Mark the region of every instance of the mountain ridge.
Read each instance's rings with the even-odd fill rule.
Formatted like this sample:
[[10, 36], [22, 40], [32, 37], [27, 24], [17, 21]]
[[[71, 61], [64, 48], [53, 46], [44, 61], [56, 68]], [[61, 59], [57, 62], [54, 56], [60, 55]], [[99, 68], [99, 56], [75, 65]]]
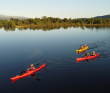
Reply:
[[[10, 18], [17, 19], [21, 19], [19, 20], [26, 19], [27, 19], [27, 17], [21, 16], [9, 16], [0, 14], [0, 19], [5, 19], [9, 20]], [[110, 18], [110, 14], [106, 15], [98, 16], [92, 17], [95, 18]], [[76, 18], [79, 19], [88, 19], [86, 18]]]
[[93, 17], [96, 18], [110, 18], [110, 14], [106, 15], [100, 16]]
[[10, 18], [17, 19], [27, 19], [27, 17], [19, 16], [9, 16], [0, 14], [0, 19], [8, 19], [9, 21]]

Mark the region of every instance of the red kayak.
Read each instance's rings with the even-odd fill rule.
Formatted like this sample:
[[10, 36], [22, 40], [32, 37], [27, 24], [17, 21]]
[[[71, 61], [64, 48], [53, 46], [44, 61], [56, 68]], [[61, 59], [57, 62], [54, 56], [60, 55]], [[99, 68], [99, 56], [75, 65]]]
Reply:
[[36, 68], [32, 71], [27, 71], [22, 75], [18, 75], [9, 79], [13, 80], [18, 80], [22, 78], [26, 77], [30, 75], [32, 75], [36, 72], [45, 67], [45, 64], [42, 65], [38, 68]]
[[86, 60], [91, 59], [93, 59], [99, 57], [99, 53], [95, 54], [95, 56], [91, 56], [87, 57], [86, 56], [81, 58], [76, 58], [77, 62]]

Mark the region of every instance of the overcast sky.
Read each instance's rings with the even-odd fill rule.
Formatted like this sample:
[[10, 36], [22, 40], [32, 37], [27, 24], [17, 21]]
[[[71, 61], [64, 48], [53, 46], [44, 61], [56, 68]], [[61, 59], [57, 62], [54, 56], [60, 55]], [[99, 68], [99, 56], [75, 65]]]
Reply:
[[85, 18], [104, 15], [110, 14], [110, 0], [0, 0], [0, 14], [11, 16], [22, 16], [34, 18], [36, 17], [41, 18], [43, 16], [51, 17], [68, 18]]

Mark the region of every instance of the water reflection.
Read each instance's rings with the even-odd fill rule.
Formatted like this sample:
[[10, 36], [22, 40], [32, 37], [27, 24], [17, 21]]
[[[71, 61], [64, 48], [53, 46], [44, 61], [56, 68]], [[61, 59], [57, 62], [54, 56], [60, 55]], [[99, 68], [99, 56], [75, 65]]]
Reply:
[[86, 53], [86, 50], [82, 51], [76, 51], [76, 54], [82, 54]]
[[4, 30], [7, 31], [15, 31], [15, 28], [5, 27], [4, 26]]
[[[74, 28], [79, 28], [83, 29], [83, 30], [87, 28], [90, 29], [97, 29], [98, 30], [99, 29], [110, 28], [110, 26], [43, 26], [45, 27], [40, 26], [38, 27], [29, 27], [31, 28], [27, 27], [17, 27], [17, 28], [19, 31], [28, 30], [29, 29], [30, 30], [34, 30], [32, 31], [36, 30], [40, 30], [47, 31], [63, 28], [63, 29]], [[16, 28], [5, 27], [0, 27], [0, 29], [3, 28], [4, 28], [5, 31], [15, 31]]]

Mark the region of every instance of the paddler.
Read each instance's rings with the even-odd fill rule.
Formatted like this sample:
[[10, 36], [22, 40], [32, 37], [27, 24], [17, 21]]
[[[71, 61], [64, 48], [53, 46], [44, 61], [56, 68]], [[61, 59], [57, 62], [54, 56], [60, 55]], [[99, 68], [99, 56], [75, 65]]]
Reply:
[[84, 46], [82, 46], [82, 49], [84, 49]]
[[91, 56], [95, 56], [95, 52], [94, 50], [91, 54]]
[[31, 71], [35, 69], [35, 68], [32, 63], [29, 69], [28, 67], [29, 72], [30, 71]]
[[90, 55], [88, 51], [87, 54], [84, 55], [87, 57], [91, 56]]
[[80, 48], [80, 49], [84, 49], [84, 48], [83, 44]]

